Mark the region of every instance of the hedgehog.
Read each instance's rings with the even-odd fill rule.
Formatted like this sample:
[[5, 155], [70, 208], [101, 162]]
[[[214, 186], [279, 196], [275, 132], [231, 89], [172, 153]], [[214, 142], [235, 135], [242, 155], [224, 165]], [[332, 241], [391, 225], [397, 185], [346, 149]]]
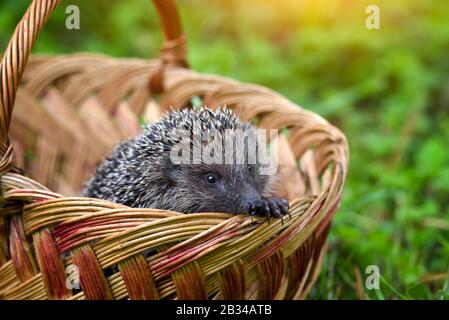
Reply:
[[[254, 132], [255, 128], [250, 123], [241, 121], [228, 107], [213, 110], [206, 107], [195, 109], [185, 109], [168, 112], [157, 122], [145, 125], [140, 133], [135, 137], [120, 143], [96, 170], [81, 192], [82, 196], [103, 199], [137, 208], [149, 208], [169, 210], [187, 214], [191, 213], [212, 212], [258, 215], [281, 218], [289, 213], [287, 200], [276, 196], [274, 188], [275, 174], [262, 172], [266, 165], [257, 159], [250, 162], [250, 157], [258, 152], [261, 146], [254, 147], [248, 139], [241, 139], [242, 133]], [[195, 146], [204, 151], [207, 147], [214, 152], [195, 152]]]

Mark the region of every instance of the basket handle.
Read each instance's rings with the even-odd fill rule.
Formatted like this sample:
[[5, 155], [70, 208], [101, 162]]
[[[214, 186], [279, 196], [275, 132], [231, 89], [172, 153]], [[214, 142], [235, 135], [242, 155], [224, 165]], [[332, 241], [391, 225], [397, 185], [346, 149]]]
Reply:
[[[0, 176], [11, 170], [13, 163], [13, 152], [8, 140], [8, 133], [17, 89], [19, 85], [32, 48], [37, 38], [47, 21], [58, 5], [61, 0], [33, 0], [20, 22], [19, 22], [2, 58], [0, 66], [0, 158]], [[152, 0], [158, 12], [165, 40], [160, 53], [161, 67], [151, 78], [150, 87], [155, 91], [161, 90], [162, 74], [163, 68], [166, 64], [184, 67], [188, 66], [186, 58], [186, 40], [182, 29], [180, 17], [174, 0]]]

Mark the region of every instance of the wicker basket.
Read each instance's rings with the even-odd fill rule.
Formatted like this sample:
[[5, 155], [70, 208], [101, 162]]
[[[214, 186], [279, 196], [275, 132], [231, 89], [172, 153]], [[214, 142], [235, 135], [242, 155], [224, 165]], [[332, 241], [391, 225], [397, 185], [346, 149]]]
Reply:
[[[4, 54], [1, 64], [0, 153], [1, 196], [0, 219], [0, 299], [299, 299], [305, 297], [319, 274], [326, 247], [325, 242], [332, 217], [339, 205], [348, 166], [348, 148], [345, 136], [321, 117], [294, 104], [280, 95], [266, 88], [221, 77], [196, 73], [187, 68], [185, 39], [173, 0], [153, 0], [160, 16], [166, 41], [157, 60], [117, 59], [91, 54], [77, 54], [65, 56], [32, 57], [23, 75], [32, 46], [45, 23], [60, 1], [53, 0], [34, 0], [18, 26]], [[216, 213], [183, 214], [153, 209], [135, 209], [102, 200], [77, 197], [83, 182], [94, 168], [118, 141], [138, 133], [141, 119], [153, 121], [170, 106], [190, 107], [193, 96], [212, 108], [225, 105], [235, 109], [243, 120], [253, 120], [259, 127], [285, 129], [277, 140], [279, 148], [279, 174], [282, 180], [282, 195], [289, 199], [292, 219], [266, 221], [262, 218]], [[80, 276], [80, 289], [71, 286], [74, 274]], [[149, 257], [143, 256], [150, 248], [158, 252]]]

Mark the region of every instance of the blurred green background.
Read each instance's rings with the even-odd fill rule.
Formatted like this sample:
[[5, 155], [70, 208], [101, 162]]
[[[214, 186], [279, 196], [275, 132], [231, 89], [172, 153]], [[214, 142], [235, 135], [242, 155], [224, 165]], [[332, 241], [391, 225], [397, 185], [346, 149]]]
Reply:
[[[281, 93], [297, 103], [325, 117], [345, 132], [349, 139], [351, 154], [350, 171], [341, 209], [335, 218], [330, 238], [330, 248], [320, 279], [309, 297], [313, 299], [449, 299], [449, 79], [449, 1], [363, 0], [213, 0], [178, 0], [183, 20], [189, 39], [189, 57], [192, 68], [199, 71], [223, 75], [267, 86]], [[116, 56], [156, 57], [160, 46], [161, 36], [155, 11], [149, 0], [117, 1], [104, 0], [88, 1], [63, 0], [36, 45], [34, 52], [63, 53], [94, 51]], [[0, 0], [0, 45], [3, 50], [18, 21], [30, 2], [23, 0]], [[65, 30], [66, 7], [71, 4], [77, 4], [81, 11], [81, 30]], [[365, 26], [365, 9], [371, 3], [380, 7], [380, 30], [368, 30]], [[380, 290], [365, 289], [365, 267], [377, 264], [381, 275]]]

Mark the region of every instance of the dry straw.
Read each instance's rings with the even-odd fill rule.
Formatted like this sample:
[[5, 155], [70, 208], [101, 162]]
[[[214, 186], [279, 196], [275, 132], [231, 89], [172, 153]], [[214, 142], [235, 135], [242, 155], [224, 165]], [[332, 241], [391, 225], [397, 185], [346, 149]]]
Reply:
[[[58, 4], [56, 0], [34, 0], [18, 26], [3, 56], [1, 66], [0, 151], [1, 198], [0, 217], [0, 299], [7, 299], [254, 299], [297, 299], [305, 297], [319, 274], [326, 247], [325, 242], [332, 218], [340, 203], [348, 162], [348, 148], [345, 136], [321, 117], [296, 105], [272, 90], [256, 85], [243, 83], [222, 77], [197, 73], [187, 68], [185, 40], [174, 1], [153, 0], [160, 15], [165, 41], [159, 58], [154, 60], [117, 59], [91, 54], [33, 57], [27, 62], [32, 47], [43, 26]], [[231, 107], [245, 120], [251, 120], [262, 128], [288, 129], [279, 137], [280, 191], [290, 202], [292, 219], [273, 220], [269, 223], [263, 218], [217, 213], [204, 213], [188, 215], [152, 209], [135, 209], [101, 200], [76, 197], [82, 183], [93, 169], [118, 141], [138, 133], [140, 120], [153, 121], [171, 106], [189, 107], [192, 97], [200, 97], [203, 103], [213, 108], [224, 105]], [[79, 268], [81, 289], [76, 291], [67, 288], [67, 267], [73, 264]], [[143, 255], [151, 248], [156, 253], [148, 257]]]

